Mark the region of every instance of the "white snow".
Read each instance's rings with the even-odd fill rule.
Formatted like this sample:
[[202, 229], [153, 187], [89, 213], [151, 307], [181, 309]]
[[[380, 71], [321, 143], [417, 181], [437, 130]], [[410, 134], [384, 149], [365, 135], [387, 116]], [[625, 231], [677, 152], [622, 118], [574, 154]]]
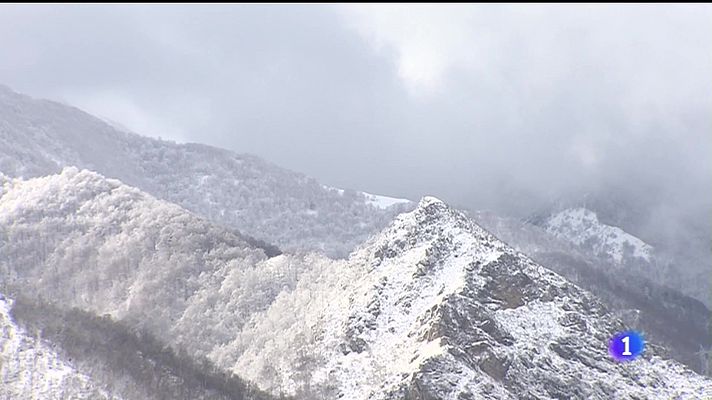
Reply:
[[[363, 196], [366, 200], [366, 204], [367, 204], [379, 209], [385, 210], [395, 205], [410, 205], [414, 204], [411, 200], [400, 198], [392, 197], [364, 192], [355, 192], [359, 195]], [[321, 186], [328, 191], [336, 193], [343, 196], [346, 190], [324, 185]]]
[[340, 195], [344, 195], [345, 191], [344, 189], [341, 189], [325, 185], [321, 185], [322, 187], [323, 188], [328, 191], [334, 192]]
[[[454, 355], [463, 349], [451, 347], [435, 329], [443, 317], [442, 308], [464, 298], [474, 303], [492, 277], [485, 274], [507, 255], [525, 263], [514, 275], [524, 273], [543, 291], [574, 294], [544, 302], [532, 302], [517, 308], [498, 310], [496, 301], [484, 307], [503, 330], [517, 340], [511, 347], [500, 346], [495, 350], [516, 360], [538, 351], [550, 360], [554, 369], [544, 373], [549, 377], [573, 379], [567, 372], [592, 375], [596, 383], [619, 379], [630, 389], [631, 379], [625, 375], [596, 374], [585, 366], [574, 367], [549, 349], [547, 344], [573, 332], [581, 333], [596, 348], [602, 316], [584, 314], [590, 331], [570, 331], [560, 323], [565, 305], [579, 306], [569, 301], [593, 302], [577, 288], [567, 288], [565, 280], [528, 260], [434, 197], [424, 198], [415, 211], [399, 215], [386, 230], [372, 238], [346, 260], [336, 261], [314, 254], [267, 257], [224, 229], [213, 225], [176, 206], [89, 171], [66, 169], [62, 174], [28, 181], [15, 180], [4, 184], [0, 204], [0, 226], [6, 234], [0, 259], [0, 269], [21, 275], [41, 294], [67, 305], [138, 320], [164, 340], [198, 355], [205, 355], [221, 367], [253, 381], [264, 390], [307, 398], [382, 399], [423, 375], [424, 364], [437, 363], [434, 379], [443, 384], [442, 399], [471, 393], [475, 398], [514, 398], [502, 384]], [[639, 373], [673, 385], [665, 394], [704, 388], [709, 382], [674, 365], [645, 363]], [[652, 389], [634, 391], [649, 397]], [[43, 253], [28, 251], [42, 247]]]
[[[465, 222], [454, 212], [448, 210], [427, 214], [425, 207], [447, 207], [435, 198], [424, 198], [416, 211], [401, 215], [377, 237], [373, 238], [351, 256], [346, 265], [322, 266], [316, 278], [285, 294], [265, 312], [255, 315], [251, 324], [241, 335], [260, 337], [266, 332], [278, 332], [279, 339], [254, 342], [239, 339], [221, 349], [222, 362], [234, 359], [233, 371], [241, 373], [269, 392], [299, 395], [307, 386], [323, 397], [355, 400], [383, 399], [400, 389], [421, 372], [424, 363], [438, 359], [437, 384], [443, 384], [441, 398], [453, 398], [466, 393], [477, 397], [509, 399], [514, 397], [501, 383], [462, 362], [438, 336], [428, 339], [427, 335], [440, 318], [438, 308], [463, 292], [465, 288], [476, 291], [484, 288], [485, 278], [470, 275], [465, 281], [467, 266], [479, 261], [484, 270], [503, 255], [516, 253], [473, 224]], [[555, 370], [539, 372], [552, 377], [572, 380], [593, 373], [590, 384], [621, 380], [617, 399], [632, 393], [650, 398], [659, 390], [653, 386], [640, 388], [608, 361], [600, 361], [613, 370], [610, 375], [589, 371], [590, 367], [563, 359], [548, 347], [572, 334], [586, 335], [589, 344], [606, 356], [605, 342], [593, 338], [597, 320], [586, 322], [592, 331], [576, 331], [561, 324], [569, 306], [580, 307], [570, 301], [588, 302], [593, 300], [564, 298], [546, 302], [536, 301], [517, 308], [494, 310], [494, 320], [515, 339], [514, 345], [495, 349], [497, 354], [514, 358], [535, 354], [535, 359], [550, 363]], [[682, 393], [686, 390], [704, 393], [710, 382], [678, 366], [671, 370], [670, 387], [660, 393]], [[568, 293], [570, 285], [564, 279], [523, 257], [522, 272], [545, 287], [552, 286]], [[640, 361], [638, 373], [660, 383], [669, 372], [662, 365]], [[287, 309], [293, 309], [305, 298], [313, 298], [292, 323], [281, 325], [277, 318]], [[310, 355], [311, 363], [301, 363], [294, 357], [295, 349]], [[532, 381], [533, 393], [547, 393]]]
[[517, 343], [526, 343], [536, 346], [544, 346], [562, 336], [564, 332], [558, 321], [563, 312], [558, 304], [537, 302], [511, 309], [498, 310], [495, 314], [497, 321], [505, 327], [507, 331], [518, 339]]
[[[338, 395], [348, 399], [380, 399], [397, 389], [416, 374], [425, 362], [436, 357], [456, 364], [439, 338], [427, 341], [423, 338], [438, 320], [437, 307], [464, 288], [466, 268], [472, 262], [479, 261], [486, 264], [495, 260], [502, 254], [502, 245], [485, 246], [464, 227], [445, 221], [427, 221], [423, 210], [400, 215], [389, 228], [367, 243], [350, 257], [348, 267], [327, 268], [324, 273], [335, 275], [337, 283], [325, 282], [325, 286], [309, 286], [290, 293], [289, 297], [300, 298], [315, 292], [326, 294], [326, 299], [319, 301], [324, 307], [307, 310], [306, 320], [317, 321], [312, 329], [320, 339], [308, 344], [308, 353], [318, 355], [318, 361], [307, 382], [318, 387], [338, 386]], [[269, 363], [284, 366], [291, 365], [289, 348], [293, 347], [300, 334], [292, 327], [281, 331], [280, 342], [269, 342], [277, 349], [265, 349], [262, 344], [250, 344], [238, 357], [233, 369], [270, 391], [297, 394], [302, 382], [292, 378], [292, 371], [275, 376], [259, 368], [266, 356]], [[464, 389], [471, 387], [475, 372], [468, 369], [456, 368], [460, 372], [447, 379]], [[406, 248], [395, 256], [382, 258], [374, 255], [381, 249], [398, 249], [400, 243], [407, 243]], [[269, 309], [263, 316], [257, 315], [256, 332], [263, 325], [273, 326]], [[445, 239], [448, 249], [457, 248], [459, 252], [448, 251], [443, 259], [432, 258]], [[446, 207], [443, 203], [432, 197], [421, 200], [420, 208], [433, 206]], [[344, 344], [354, 340], [362, 341], [363, 350], [343, 350]], [[431, 236], [423, 236], [418, 232], [435, 231]]]
[[401, 198], [397, 198], [379, 195], [362, 192], [366, 197], [367, 203], [375, 207], [382, 209], [386, 209], [394, 205], [401, 204], [409, 204], [413, 202], [409, 200]]
[[654, 248], [636, 237], [617, 227], [604, 224], [599, 221], [596, 213], [584, 208], [566, 209], [552, 216], [546, 221], [545, 226], [547, 231], [563, 239], [569, 240], [576, 245], [591, 249], [596, 255], [608, 257], [620, 265], [624, 260], [624, 254], [629, 251], [631, 255], [649, 262]]
[[116, 399], [95, 386], [87, 375], [78, 372], [70, 363], [65, 361], [51, 348], [41, 340], [29, 335], [12, 321], [10, 311], [12, 304], [10, 299], [0, 299], [0, 399], [24, 399], [63, 400], [68, 398], [77, 399]]
[[366, 195], [344, 196], [342, 190], [325, 188], [314, 179], [279, 167], [254, 156], [193, 143], [183, 144], [159, 140], [119, 131], [103, 121], [74, 108], [48, 101], [33, 99], [1, 87], [0, 95], [0, 170], [8, 176], [30, 178], [54, 174], [69, 166], [95, 171], [107, 177], [119, 179], [154, 196], [177, 204], [220, 225], [227, 226], [288, 251], [323, 251], [333, 257], [346, 257], [355, 247], [380, 230], [397, 214], [403, 210], [398, 207], [379, 208], [396, 201], [378, 197], [367, 199]]

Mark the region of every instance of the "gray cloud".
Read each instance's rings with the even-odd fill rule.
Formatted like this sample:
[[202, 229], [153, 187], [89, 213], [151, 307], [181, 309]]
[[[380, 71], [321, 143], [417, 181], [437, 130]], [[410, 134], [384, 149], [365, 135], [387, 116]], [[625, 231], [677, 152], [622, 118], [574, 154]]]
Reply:
[[142, 134], [211, 144], [260, 155], [280, 165], [306, 173], [332, 185], [412, 198], [432, 193], [461, 206], [525, 214], [554, 198], [613, 193], [644, 208], [646, 221], [637, 221], [641, 231], [661, 229], [649, 219], [678, 221], [710, 210], [709, 195], [712, 191], [712, 55], [712, 9], [708, 6], [491, 6], [409, 7], [241, 6], [38, 5], [0, 7], [0, 80], [19, 91], [63, 100], [122, 123]]

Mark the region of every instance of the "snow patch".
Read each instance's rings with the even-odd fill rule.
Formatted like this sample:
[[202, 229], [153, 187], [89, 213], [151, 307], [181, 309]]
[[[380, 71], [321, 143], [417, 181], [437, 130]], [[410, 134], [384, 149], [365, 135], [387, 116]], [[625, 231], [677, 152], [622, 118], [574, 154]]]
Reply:
[[386, 209], [392, 206], [400, 204], [408, 204], [413, 203], [407, 199], [390, 197], [386, 196], [378, 195], [362, 192], [365, 196], [368, 204], [380, 209]]
[[584, 208], [576, 208], [562, 211], [550, 217], [546, 222], [544, 227], [549, 232], [560, 238], [565, 239], [579, 246], [591, 249], [596, 255], [610, 258], [617, 264], [622, 264], [626, 254], [650, 262], [653, 248], [645, 242], [617, 227], [604, 224], [599, 221], [595, 212]]

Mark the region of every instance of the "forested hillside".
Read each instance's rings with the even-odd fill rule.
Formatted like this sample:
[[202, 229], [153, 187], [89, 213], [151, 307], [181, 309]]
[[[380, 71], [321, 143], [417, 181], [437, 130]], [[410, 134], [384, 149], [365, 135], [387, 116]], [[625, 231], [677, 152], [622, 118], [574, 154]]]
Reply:
[[118, 130], [99, 119], [72, 107], [50, 101], [32, 99], [0, 85], [0, 172], [11, 177], [31, 178], [57, 173], [67, 166], [90, 169], [110, 178], [117, 178], [154, 196], [177, 204], [217, 223], [288, 250], [317, 250], [333, 256], [344, 257], [357, 245], [382, 228], [399, 212], [413, 207], [407, 200], [379, 201], [379, 197], [351, 190], [339, 190], [326, 187], [311, 178], [279, 167], [254, 156], [197, 144], [182, 144], [149, 138]]
[[[113, 396], [118, 396], [122, 399], [209, 400], [267, 400], [271, 398], [230, 373], [219, 370], [206, 359], [192, 357], [184, 351], [176, 351], [147, 331], [140, 331], [124, 323], [115, 321], [109, 315], [101, 316], [75, 308], [67, 309], [21, 296], [16, 298], [11, 310], [12, 319], [29, 335], [44, 342], [65, 360], [70, 360], [77, 369], [85, 373], [94, 382]], [[59, 398], [73, 398], [67, 391], [57, 393]]]
[[294, 286], [300, 274], [316, 255], [268, 257], [265, 251], [231, 231], [213, 224], [177, 206], [160, 200], [114, 180], [108, 180], [95, 173], [69, 168], [60, 174], [25, 181], [5, 178], [0, 195], [0, 271], [4, 286], [41, 296], [67, 307], [75, 307], [133, 322], [132, 326], [153, 332], [162, 340], [187, 348], [194, 354], [206, 354], [218, 343], [232, 336], [247, 320], [250, 314], [265, 308], [284, 288]]

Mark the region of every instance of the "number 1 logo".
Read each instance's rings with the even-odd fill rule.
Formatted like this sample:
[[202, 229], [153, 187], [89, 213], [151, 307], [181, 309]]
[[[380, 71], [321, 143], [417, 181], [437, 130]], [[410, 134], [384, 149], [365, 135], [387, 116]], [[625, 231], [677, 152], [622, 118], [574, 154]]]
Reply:
[[623, 362], [633, 360], [642, 354], [645, 346], [644, 340], [642, 335], [635, 331], [627, 331], [614, 335], [609, 342], [609, 353], [616, 361]]
[[621, 354], [621, 355], [626, 356], [631, 356], [632, 354], [630, 351], [630, 337], [628, 336], [625, 337], [620, 340], [624, 343], [624, 350]]

